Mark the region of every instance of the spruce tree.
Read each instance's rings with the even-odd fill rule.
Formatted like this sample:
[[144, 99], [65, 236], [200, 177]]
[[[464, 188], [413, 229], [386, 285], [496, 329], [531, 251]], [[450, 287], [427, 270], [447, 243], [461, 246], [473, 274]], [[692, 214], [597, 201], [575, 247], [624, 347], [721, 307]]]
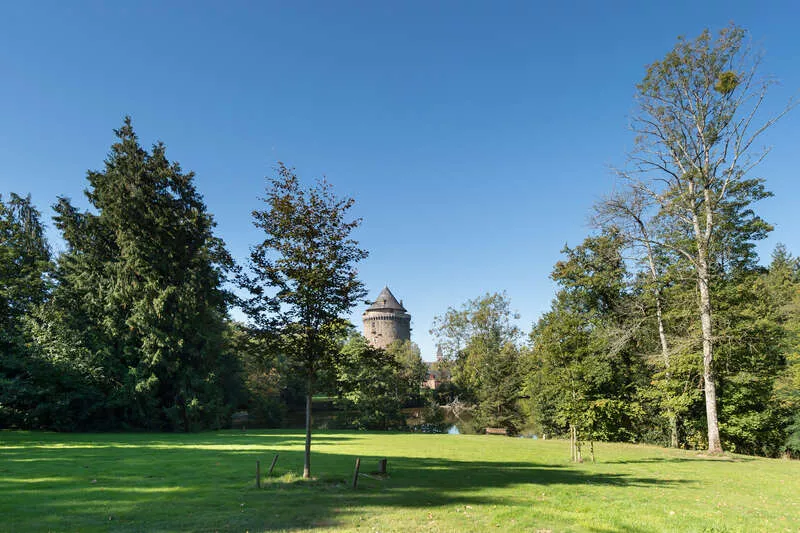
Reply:
[[40, 213], [32, 204], [30, 195], [24, 198], [12, 193], [6, 201], [0, 196], [0, 427], [7, 426], [29, 427], [32, 422], [30, 415], [34, 408], [44, 400], [35, 381], [41, 375], [34, 360], [25, 326], [26, 316], [37, 306], [44, 302], [49, 291], [47, 274], [51, 267], [50, 252], [45, 236]]
[[[80, 212], [64, 197], [56, 206], [56, 222], [69, 248], [59, 259], [56, 274], [58, 285], [50, 307], [40, 321], [39, 338], [45, 350], [84, 359], [105, 401], [95, 414], [97, 424], [189, 430], [198, 427], [220, 427], [226, 411], [218, 368], [223, 352], [223, 335], [228, 294], [221, 286], [232, 263], [221, 241], [212, 234], [215, 224], [193, 182], [194, 174], [167, 160], [165, 146], [157, 142], [149, 153], [141, 147], [129, 119], [125, 118], [102, 171], [89, 171], [86, 195], [94, 211]], [[69, 345], [80, 346], [80, 354], [68, 350]]]

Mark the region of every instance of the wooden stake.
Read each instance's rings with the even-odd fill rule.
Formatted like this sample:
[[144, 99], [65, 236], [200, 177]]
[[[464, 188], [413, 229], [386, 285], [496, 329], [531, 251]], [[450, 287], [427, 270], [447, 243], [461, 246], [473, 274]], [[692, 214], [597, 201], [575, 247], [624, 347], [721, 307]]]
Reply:
[[358, 478], [360, 466], [361, 459], [357, 457], [355, 464], [355, 468], [353, 477], [353, 481], [352, 483], [353, 489], [357, 489]]
[[382, 475], [386, 475], [386, 471], [387, 459], [385, 458], [380, 460], [379, 459], [378, 470], [378, 474]]
[[269, 470], [267, 477], [271, 477], [273, 470], [277, 462], [278, 458], [278, 454], [275, 454], [270, 467]]
[[257, 488], [261, 489], [261, 485], [260, 464], [260, 460], [256, 460], [256, 484]]

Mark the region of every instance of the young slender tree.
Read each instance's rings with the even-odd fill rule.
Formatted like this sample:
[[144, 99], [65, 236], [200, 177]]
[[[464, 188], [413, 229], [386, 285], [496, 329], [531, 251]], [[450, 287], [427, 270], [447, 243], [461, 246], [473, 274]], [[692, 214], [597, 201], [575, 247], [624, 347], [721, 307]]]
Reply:
[[[664, 314], [664, 298], [662, 286], [665, 282], [659, 259], [659, 249], [653, 241], [653, 232], [651, 214], [654, 201], [640, 189], [632, 188], [612, 195], [595, 205], [595, 223], [600, 227], [614, 227], [619, 232], [625, 243], [632, 251], [635, 258], [640, 260], [645, 266], [643, 279], [648, 281], [643, 284], [652, 298], [655, 321], [658, 337], [661, 361], [665, 382], [669, 383], [672, 379], [672, 356], [667, 335]], [[669, 443], [671, 447], [678, 447], [678, 417], [673, 406], [675, 398], [668, 385], [661, 391], [670, 433]]]
[[746, 30], [731, 24], [714, 38], [707, 30], [694, 40], [681, 39], [665, 58], [650, 65], [642, 82], [638, 85], [637, 106], [633, 120], [633, 128], [637, 135], [631, 170], [622, 174], [634, 188], [653, 200], [661, 226], [672, 228], [679, 239], [652, 239], [684, 258], [693, 272], [697, 289], [698, 316], [702, 330], [703, 372], [709, 453], [720, 453], [722, 449], [719, 435], [714, 350], [714, 298], [712, 283], [717, 257], [735, 249], [730, 243], [746, 244], [764, 236], [770, 227], [750, 210], [751, 203], [768, 196], [762, 180], [748, 175], [767, 153], [751, 150], [757, 138], [790, 109], [791, 105], [775, 116], [759, 123], [760, 109], [772, 80], [759, 77], [760, 57], [748, 47]]
[[252, 249], [250, 257], [251, 274], [241, 276], [241, 285], [251, 293], [244, 303], [244, 309], [259, 329], [272, 332], [284, 342], [284, 349], [297, 372], [302, 374], [306, 387], [304, 479], [311, 476], [310, 454], [312, 398], [315, 384], [321, 373], [332, 368], [331, 360], [338, 352], [340, 338], [346, 330], [347, 322], [342, 316], [367, 295], [364, 286], [357, 276], [356, 264], [368, 255], [350, 235], [360, 224], [360, 219], [350, 220], [347, 215], [354, 202], [351, 198], [337, 199], [328, 183], [322, 180], [312, 187], [304, 188], [293, 170], [280, 163], [276, 176], [268, 181], [264, 210], [253, 210], [254, 224], [266, 234], [264, 240]]

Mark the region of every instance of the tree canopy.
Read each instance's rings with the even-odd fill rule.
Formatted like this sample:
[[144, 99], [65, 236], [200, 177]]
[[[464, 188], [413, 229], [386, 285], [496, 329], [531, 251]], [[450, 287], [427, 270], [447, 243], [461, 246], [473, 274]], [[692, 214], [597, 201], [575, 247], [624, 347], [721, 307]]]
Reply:
[[315, 186], [304, 188], [293, 170], [280, 163], [276, 176], [268, 181], [264, 209], [253, 211], [254, 224], [264, 232], [264, 240], [253, 248], [250, 257], [250, 272], [241, 276], [240, 283], [250, 292], [244, 308], [257, 327], [281, 339], [283, 350], [296, 370], [304, 379], [306, 388], [306, 444], [304, 477], [310, 477], [311, 415], [312, 398], [315, 382], [324, 372], [331, 373], [341, 337], [346, 333], [347, 321], [341, 317], [367, 294], [358, 276], [354, 266], [368, 255], [350, 235], [359, 224], [361, 220], [348, 220], [348, 212], [355, 202], [350, 198], [340, 199], [335, 196], [330, 185], [322, 179]]

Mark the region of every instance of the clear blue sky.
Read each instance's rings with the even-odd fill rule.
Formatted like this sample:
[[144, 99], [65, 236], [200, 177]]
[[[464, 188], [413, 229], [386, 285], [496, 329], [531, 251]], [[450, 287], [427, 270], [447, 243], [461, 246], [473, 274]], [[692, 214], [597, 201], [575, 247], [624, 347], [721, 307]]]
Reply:
[[[526, 331], [548, 305], [555, 289], [548, 276], [564, 244], [577, 245], [588, 232], [587, 218], [591, 205], [614, 186], [609, 166], [621, 164], [633, 141], [627, 127], [636, 82], [642, 79], [645, 65], [664, 56], [680, 34], [695, 37], [705, 26], [717, 30], [732, 20], [748, 28], [765, 53], [764, 69], [782, 82], [771, 91], [768, 108], [777, 108], [800, 88], [800, 5], [796, 2], [547, 2], [327, 2], [4, 2], [0, 23], [0, 192], [30, 193], [49, 219], [55, 195], [68, 195], [82, 205], [86, 169], [99, 169], [124, 115], [129, 113], [144, 144], [163, 139], [170, 158], [197, 172], [197, 183], [218, 223], [218, 232], [239, 261], [259, 238], [249, 219], [276, 160], [287, 162], [306, 180], [325, 174], [339, 194], [354, 196], [363, 224], [357, 236], [371, 254], [360, 270], [373, 298], [386, 283], [413, 314], [413, 337], [429, 360], [436, 352], [428, 332], [434, 315], [488, 291], [507, 291]], [[776, 126], [764, 140], [774, 151], [758, 170], [776, 196], [756, 207], [777, 229], [759, 248], [766, 259], [777, 241], [800, 255], [800, 109]], [[352, 315], [359, 325], [362, 307]]]

